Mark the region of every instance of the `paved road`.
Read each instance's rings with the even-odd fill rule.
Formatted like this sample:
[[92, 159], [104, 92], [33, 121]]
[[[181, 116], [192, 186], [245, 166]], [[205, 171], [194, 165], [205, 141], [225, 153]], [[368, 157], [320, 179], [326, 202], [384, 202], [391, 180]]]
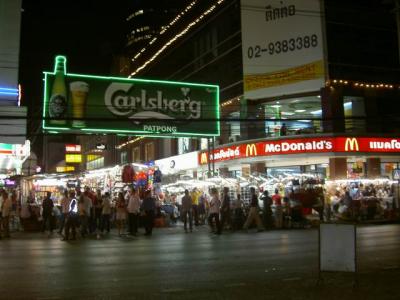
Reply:
[[353, 277], [348, 274], [326, 274], [323, 286], [315, 287], [318, 274], [318, 230], [287, 230], [256, 233], [228, 233], [218, 236], [210, 234], [204, 227], [191, 234], [182, 233], [181, 228], [155, 229], [154, 237], [120, 238], [113, 234], [101, 240], [89, 239], [66, 243], [55, 236], [50, 238], [37, 233], [15, 233], [13, 239], [0, 241], [0, 299], [182, 299], [261, 299], [270, 298], [283, 299], [335, 299], [339, 296], [343, 299], [350, 298], [374, 299], [378, 294], [381, 299], [400, 299], [399, 287], [393, 289], [393, 285], [400, 282], [400, 225], [382, 225], [358, 227], [359, 287], [352, 290]]

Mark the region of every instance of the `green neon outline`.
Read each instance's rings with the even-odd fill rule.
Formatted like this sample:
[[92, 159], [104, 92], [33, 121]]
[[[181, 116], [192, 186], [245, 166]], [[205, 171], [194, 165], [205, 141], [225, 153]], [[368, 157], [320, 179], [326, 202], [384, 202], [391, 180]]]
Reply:
[[44, 130], [46, 126], [45, 122], [47, 102], [48, 102], [47, 95], [47, 78], [48, 74], [44, 74], [44, 92], [43, 111], [42, 116], [43, 118], [42, 123], [42, 127]]
[[53, 74], [55, 74], [57, 69], [57, 65], [61, 62], [62, 63], [63, 61], [64, 65], [64, 75], [68, 74], [67, 73], [66, 65], [67, 61], [67, 60], [66, 56], [61, 55], [57, 55], [55, 58], [54, 65], [54, 70]]
[[[186, 82], [173, 81], [155, 80], [136, 78], [130, 78], [107, 76], [88, 75], [82, 74], [68, 73], [66, 67], [67, 60], [66, 56], [60, 55], [55, 56], [54, 72], [43, 71], [44, 76], [45, 85], [44, 90], [43, 113], [43, 122], [42, 124], [43, 130], [69, 130], [76, 133], [80, 131], [93, 132], [107, 132], [137, 134], [147, 137], [166, 137], [166, 138], [194, 136], [210, 136], [208, 137], [220, 136], [221, 133], [219, 120], [220, 116], [220, 103], [219, 86], [217, 85]], [[217, 118], [216, 125], [216, 134], [210, 133], [188, 133], [184, 132], [172, 133], [168, 135], [154, 135], [148, 131], [132, 130], [116, 129], [88, 128], [78, 129], [63, 127], [53, 127], [47, 126], [45, 118], [46, 114], [46, 109], [48, 101], [47, 83], [48, 79], [48, 75], [55, 75], [57, 65], [60, 60], [64, 61], [65, 76], [103, 80], [109, 81], [111, 80], [115, 80], [127, 82], [156, 83], [168, 85], [195, 86], [195, 87], [212, 88], [216, 88], [215, 105], [214, 109]]]

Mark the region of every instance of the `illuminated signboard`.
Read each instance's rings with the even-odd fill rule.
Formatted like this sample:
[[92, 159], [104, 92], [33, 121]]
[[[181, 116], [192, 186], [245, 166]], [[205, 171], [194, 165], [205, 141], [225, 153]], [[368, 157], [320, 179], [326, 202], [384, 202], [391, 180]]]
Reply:
[[13, 153], [13, 144], [10, 144], [0, 143], [0, 154], [12, 155]]
[[65, 157], [65, 161], [68, 163], [81, 163], [82, 161], [82, 155], [80, 154], [66, 154]]
[[56, 172], [58, 173], [71, 172], [75, 171], [75, 167], [73, 166], [60, 166], [56, 167]]
[[213, 153], [201, 152], [198, 155], [198, 162], [203, 165], [213, 161], [216, 162], [225, 161], [234, 159], [254, 157], [274, 155], [296, 154], [315, 153], [332, 153], [336, 152], [345, 153], [400, 153], [400, 139], [394, 138], [364, 137], [322, 137], [320, 138], [309, 138], [269, 140], [260, 142], [239, 144], [232, 146], [215, 149]]
[[80, 153], [81, 151], [81, 145], [73, 144], [67, 144], [65, 147], [67, 153]]
[[66, 58], [62, 56], [56, 56], [54, 72], [44, 72], [44, 82], [45, 80], [43, 107], [43, 128], [45, 132], [92, 133], [111, 133], [177, 137], [182, 136], [220, 136], [219, 111], [219, 87], [215, 85], [179, 82], [96, 76], [66, 73]]
[[0, 154], [7, 155], [13, 155], [19, 157], [25, 157], [30, 155], [30, 141], [26, 139], [25, 144], [12, 144], [0, 143]]

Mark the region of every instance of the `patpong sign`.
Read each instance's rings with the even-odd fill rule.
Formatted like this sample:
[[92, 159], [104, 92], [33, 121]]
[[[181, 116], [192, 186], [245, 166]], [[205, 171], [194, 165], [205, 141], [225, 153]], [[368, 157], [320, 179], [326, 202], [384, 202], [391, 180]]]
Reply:
[[209, 156], [207, 152], [200, 152], [198, 156], [199, 164], [206, 164], [210, 161], [218, 162], [242, 158], [275, 155], [318, 153], [350, 152], [348, 153], [400, 153], [400, 139], [396, 138], [364, 137], [323, 137], [319, 138], [312, 138], [269, 140], [260, 142], [239, 144], [227, 147], [215, 149]]

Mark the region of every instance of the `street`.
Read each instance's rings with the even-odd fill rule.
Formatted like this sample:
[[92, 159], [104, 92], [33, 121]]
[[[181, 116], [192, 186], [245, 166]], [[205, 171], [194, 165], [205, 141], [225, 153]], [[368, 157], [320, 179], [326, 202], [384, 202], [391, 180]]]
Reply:
[[56, 234], [50, 238], [40, 233], [14, 233], [10, 240], [0, 240], [0, 299], [178, 299], [261, 299], [265, 298], [310, 299], [358, 298], [371, 299], [399, 299], [400, 293], [394, 286], [400, 279], [400, 225], [372, 225], [358, 228], [358, 249], [359, 287], [352, 288], [353, 278], [352, 274], [323, 274], [324, 282], [317, 287], [318, 271], [318, 231], [314, 229], [270, 231], [259, 233], [251, 232], [225, 233], [220, 236], [210, 234], [207, 227], [201, 227], [191, 234], [184, 234], [181, 227], [156, 229], [151, 239], [144, 236], [120, 238], [113, 232], [102, 240], [89, 239], [63, 243]]

